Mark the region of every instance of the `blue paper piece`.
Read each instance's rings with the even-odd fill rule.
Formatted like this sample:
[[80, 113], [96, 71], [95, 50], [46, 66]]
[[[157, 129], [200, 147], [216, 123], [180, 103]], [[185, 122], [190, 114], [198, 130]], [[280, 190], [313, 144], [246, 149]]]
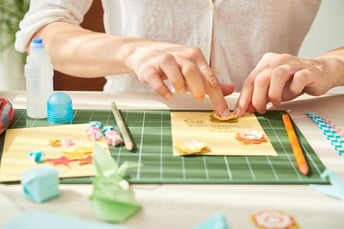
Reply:
[[100, 222], [88, 220], [82, 220], [78, 218], [70, 217], [57, 214], [50, 213], [33, 210], [27, 210], [16, 219], [7, 225], [4, 229], [45, 229], [47, 228], [52, 229], [71, 228], [94, 229], [128, 229], [128, 228], [111, 224]]
[[194, 228], [195, 229], [228, 229], [230, 228], [223, 214], [219, 213], [216, 213], [199, 225]]
[[29, 152], [29, 155], [36, 163], [40, 163], [44, 161], [44, 156], [43, 152], [38, 150], [39, 151], [33, 151]]
[[327, 195], [338, 199], [344, 200], [344, 183], [335, 173], [331, 171], [326, 169], [321, 175], [322, 178], [326, 178], [328, 177], [331, 184], [332, 185], [313, 185], [315, 184], [310, 185], [310, 186]]
[[25, 171], [22, 175], [21, 183], [23, 187], [24, 194], [32, 200], [36, 202], [44, 202], [57, 196], [61, 193], [58, 188], [59, 182], [59, 178], [57, 169], [53, 167], [46, 165], [41, 165]]

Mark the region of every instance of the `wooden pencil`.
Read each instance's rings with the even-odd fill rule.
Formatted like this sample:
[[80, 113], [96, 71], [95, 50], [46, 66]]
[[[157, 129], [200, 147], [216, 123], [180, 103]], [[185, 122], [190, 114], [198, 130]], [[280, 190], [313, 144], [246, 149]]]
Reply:
[[288, 114], [283, 114], [282, 117], [286, 130], [289, 140], [291, 144], [292, 148], [295, 158], [297, 165], [299, 170], [302, 174], [307, 175], [309, 171], [309, 168], [303, 152], [301, 148], [300, 144], [294, 129]]
[[119, 111], [115, 102], [112, 102], [112, 112], [117, 124], [117, 125], [123, 136], [123, 140], [125, 145], [125, 148], [130, 151], [133, 151], [134, 147], [134, 143], [129, 133], [125, 123]]

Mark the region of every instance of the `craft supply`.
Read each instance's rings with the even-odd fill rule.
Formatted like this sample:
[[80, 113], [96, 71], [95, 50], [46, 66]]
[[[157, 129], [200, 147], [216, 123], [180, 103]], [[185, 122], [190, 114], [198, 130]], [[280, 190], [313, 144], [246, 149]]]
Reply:
[[102, 129], [102, 134], [105, 136], [108, 131], [116, 130], [117, 129], [113, 126], [104, 126]]
[[70, 165], [68, 164], [75, 161], [75, 159], [70, 159], [65, 156], [62, 156], [58, 158], [49, 158], [48, 161], [49, 161], [54, 165], [64, 165], [68, 167]]
[[267, 138], [264, 133], [260, 132], [260, 131], [248, 129], [244, 129], [237, 132], [236, 137], [238, 140], [244, 142], [242, 143], [250, 144], [250, 143], [254, 144], [258, 144], [262, 142], [267, 141]]
[[140, 203], [134, 198], [134, 196], [129, 189], [129, 183], [124, 179], [127, 169], [131, 167], [137, 167], [138, 163], [132, 163], [124, 162], [121, 166], [117, 166], [117, 162], [96, 143], [94, 143], [93, 162], [95, 173], [93, 180], [93, 191], [90, 197], [91, 205], [94, 213], [96, 217], [102, 220], [112, 222], [123, 222], [136, 213], [141, 207]]
[[297, 229], [300, 227], [299, 226], [293, 217], [282, 211], [279, 211], [274, 210], [270, 211], [262, 211], [252, 215], [250, 219], [255, 226], [260, 229]]
[[217, 115], [216, 111], [214, 111], [210, 114], [210, 118], [217, 121], [224, 122], [237, 122], [238, 120], [238, 115], [236, 113], [232, 112], [230, 112], [230, 115], [225, 117], [220, 117], [222, 116]]
[[89, 155], [85, 158], [79, 159], [78, 162], [79, 160], [79, 165], [83, 165], [92, 164], [93, 160], [93, 159], [92, 155]]
[[181, 154], [182, 155], [190, 155], [204, 153], [209, 152], [209, 149], [206, 143], [198, 140], [199, 139], [192, 139], [190, 140], [185, 140], [175, 146], [177, 149]]
[[44, 165], [39, 166], [35, 167], [24, 172], [22, 175], [21, 183], [23, 187], [24, 194], [32, 200], [36, 202], [43, 202], [56, 197], [60, 194], [58, 187], [59, 183], [59, 178], [57, 169], [50, 166]]
[[47, 111], [48, 121], [52, 123], [69, 123], [73, 120], [74, 116], [72, 101], [69, 95], [63, 92], [55, 92], [55, 93], [51, 95], [48, 99], [47, 104]]
[[103, 136], [102, 131], [102, 130], [98, 128], [99, 127], [93, 125], [89, 125], [86, 129], [86, 135], [91, 141], [95, 141], [99, 139]]
[[26, 103], [27, 115], [32, 118], [47, 118], [47, 102], [48, 98], [53, 92], [53, 67], [51, 63], [50, 58], [47, 54], [44, 46], [42, 38], [36, 38], [31, 41], [30, 47], [30, 51], [27, 57], [27, 62], [24, 68], [24, 73], [26, 80]]
[[69, 159], [78, 159], [83, 158], [87, 156], [92, 154], [93, 152], [93, 148], [91, 147], [78, 147], [71, 150], [62, 151], [63, 154]]
[[322, 132], [326, 137], [330, 144], [334, 146], [334, 148], [338, 153], [340, 156], [344, 156], [344, 131], [336, 126], [333, 122], [325, 119], [314, 113], [306, 113], [308, 117], [310, 117], [319, 127]]
[[[260, 123], [269, 139], [266, 143], [255, 145], [245, 145], [238, 141], [232, 136], [234, 142], [251, 149], [248, 153], [236, 156], [204, 156], [176, 157], [171, 154], [173, 147], [171, 127], [171, 116], [173, 112], [169, 110], [137, 110], [129, 109], [120, 111], [125, 120], [135, 141], [137, 153], [131, 153], [123, 147], [108, 147], [105, 141], [96, 141], [99, 145], [121, 163], [125, 161], [137, 161], [145, 166], [128, 169], [126, 176], [131, 184], [258, 184], [286, 184], [290, 185], [301, 184], [329, 184], [329, 180], [319, 177], [326, 167], [301, 132], [298, 131], [298, 126], [294, 126], [297, 132], [308, 161], [310, 166], [311, 176], [303, 176], [296, 167], [291, 150], [287, 134], [285, 130], [281, 116], [285, 111], [270, 110], [263, 114], [255, 114], [256, 118]], [[11, 128], [7, 130], [4, 143], [0, 143], [2, 151], [0, 181], [7, 182], [20, 180], [21, 171], [31, 168], [33, 163], [26, 153], [38, 149], [42, 150], [45, 154], [46, 159], [62, 157], [61, 150], [67, 150], [71, 148], [57, 147], [52, 147], [47, 144], [49, 139], [55, 138], [63, 140], [70, 137], [79, 146], [93, 146], [94, 142], [89, 141], [84, 134], [88, 122], [95, 119], [107, 125], [115, 125], [111, 110], [77, 109], [72, 125], [52, 125], [43, 119], [32, 120], [25, 115], [26, 109], [15, 109], [15, 118]], [[62, 170], [60, 183], [75, 183], [90, 184], [94, 173], [91, 165], [79, 166], [79, 162], [75, 161], [68, 167], [57, 165], [56, 167]], [[249, 156], [259, 147], [270, 143], [274, 146], [279, 156]], [[239, 123], [211, 123], [217, 126], [230, 125], [250, 124], [242, 127], [257, 130], [261, 130], [252, 126], [245, 116], [239, 119]], [[197, 137], [189, 133], [189, 136], [183, 137], [180, 142], [191, 137]], [[209, 121], [208, 111], [201, 111], [197, 113], [204, 113]], [[193, 111], [179, 111], [187, 115]], [[225, 133], [221, 132], [216, 135], [221, 137]], [[202, 139], [209, 145], [208, 138]], [[35, 128], [25, 128], [29, 124]], [[22, 160], [26, 163], [17, 163]], [[222, 144], [227, 144], [228, 139]], [[235, 135], [235, 131], [230, 134]], [[233, 149], [229, 146], [229, 150]]]
[[89, 126], [93, 126], [98, 128], [98, 129], [102, 130], [104, 125], [103, 124], [102, 122], [98, 121], [92, 121], [88, 123]]
[[67, 147], [75, 145], [75, 144], [72, 139], [65, 139], [65, 146], [67, 146]]
[[125, 123], [115, 103], [116, 102], [112, 102], [112, 112], [115, 119], [118, 127], [122, 134], [125, 146], [127, 150], [132, 151], [134, 150], [134, 144], [128, 131]]
[[39, 151], [31, 151], [29, 154], [29, 155], [36, 163], [40, 163], [44, 161], [44, 156], [43, 152], [38, 150]]
[[[16, 114], [12, 127], [6, 131], [4, 142], [0, 144], [2, 150], [0, 176], [0, 182], [20, 181], [22, 172], [40, 164], [35, 164], [28, 154], [29, 152], [38, 150], [44, 152], [44, 164], [52, 166], [64, 171], [58, 174], [64, 183], [64, 178], [90, 177], [94, 175], [92, 165], [87, 165], [80, 167], [78, 159], [85, 158], [92, 153], [94, 142], [87, 139], [84, 132], [87, 127], [87, 123], [79, 118], [71, 125], [52, 125], [44, 119], [33, 120], [25, 115], [26, 110], [22, 110], [22, 115]], [[96, 142], [102, 146], [105, 151], [109, 150], [104, 137]], [[64, 145], [65, 139], [72, 139], [76, 144], [68, 147]], [[28, 123], [34, 123], [32, 128], [25, 128]], [[112, 115], [110, 110], [108, 110], [108, 118]], [[84, 178], [89, 179], [88, 183], [91, 183], [91, 178]], [[18, 118], [22, 120], [29, 120], [27, 121], [18, 121]], [[55, 146], [49, 145], [50, 141]], [[24, 128], [17, 128], [20, 126]]]
[[[259, 121], [254, 113], [247, 113], [240, 117], [239, 121], [234, 123], [225, 121], [215, 121], [209, 118], [209, 112], [186, 111], [188, 112], [171, 111], [171, 125], [173, 146], [180, 144], [187, 140], [197, 139], [198, 141], [206, 143], [208, 149], [203, 152], [198, 151], [198, 155], [217, 156], [227, 155], [236, 156], [250, 155], [251, 156], [277, 156], [276, 147], [275, 149], [269, 140], [267, 142], [266, 133]], [[258, 141], [264, 140], [266, 142], [259, 144], [245, 144], [237, 139], [237, 132], [249, 135], [250, 131], [252, 137], [254, 132], [257, 136], [262, 138]], [[183, 151], [184, 150], [178, 150], [178, 147], [173, 147], [173, 156], [181, 156]]]
[[119, 132], [115, 130], [109, 130], [105, 132], [105, 139], [108, 145], [115, 146], [117, 146], [123, 143], [123, 140]]
[[288, 114], [282, 114], [282, 118], [285, 126], [288, 137], [293, 151], [297, 165], [299, 169], [302, 174], [307, 175], [309, 171], [309, 168], [303, 152], [300, 145], [299, 141], [295, 132], [292, 124]]
[[327, 169], [321, 174], [321, 177], [324, 179], [328, 178], [329, 179], [331, 184], [329, 185], [321, 185], [311, 184], [310, 186], [327, 195], [341, 200], [344, 200], [344, 181], [341, 180], [339, 176], [334, 173], [334, 172]]
[[10, 127], [13, 121], [14, 117], [14, 112], [13, 107], [10, 101], [6, 99], [2, 98], [0, 98], [0, 135], [5, 132], [6, 129]]
[[194, 229], [229, 229], [230, 227], [227, 222], [226, 218], [225, 217], [222, 213], [217, 213], [213, 215], [200, 224], [193, 228]]
[[61, 140], [59, 139], [49, 139], [49, 145], [53, 147], [58, 147], [62, 146]]

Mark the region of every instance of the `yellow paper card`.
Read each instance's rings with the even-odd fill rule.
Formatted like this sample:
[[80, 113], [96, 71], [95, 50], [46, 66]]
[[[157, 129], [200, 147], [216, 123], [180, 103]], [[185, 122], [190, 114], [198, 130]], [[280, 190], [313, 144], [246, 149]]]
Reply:
[[215, 121], [210, 118], [210, 112], [171, 112], [172, 139], [173, 143], [173, 155], [178, 156], [185, 155], [179, 150], [177, 150], [176, 145], [188, 141], [197, 140], [205, 143], [208, 147], [207, 153], [201, 153], [201, 155], [225, 155], [248, 156], [277, 156], [277, 153], [269, 140], [256, 144], [244, 143], [236, 138], [236, 134], [240, 131], [249, 129], [261, 132], [266, 135], [262, 127], [256, 117], [253, 113], [247, 113], [238, 119], [238, 122], [232, 123]]
[[[76, 156], [80, 157], [80, 153], [89, 149], [93, 149], [94, 142], [88, 139], [85, 131], [88, 125], [89, 124], [75, 124], [71, 125], [65, 125], [42, 127], [7, 129], [6, 134], [0, 168], [0, 182], [19, 181], [23, 172], [35, 166], [46, 164], [56, 167], [60, 172], [60, 178], [75, 177], [92, 176], [94, 175], [93, 168], [91, 163], [83, 164], [78, 160], [73, 161], [68, 165], [58, 164], [54, 165], [49, 159], [54, 159], [66, 156]], [[28, 154], [33, 151], [43, 151], [45, 161], [41, 163], [36, 163]], [[108, 147], [103, 137], [96, 141], [109, 153]], [[48, 143], [53, 139], [61, 140], [61, 146], [52, 146]], [[73, 141], [74, 145], [70, 146], [65, 146], [64, 141], [68, 139]], [[89, 155], [89, 153], [85, 151], [85, 157]]]

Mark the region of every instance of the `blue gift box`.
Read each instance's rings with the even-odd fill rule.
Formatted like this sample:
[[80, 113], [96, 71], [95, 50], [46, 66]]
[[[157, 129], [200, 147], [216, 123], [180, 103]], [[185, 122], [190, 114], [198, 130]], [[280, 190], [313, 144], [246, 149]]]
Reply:
[[46, 165], [41, 165], [25, 171], [22, 175], [21, 183], [23, 187], [24, 194], [32, 200], [36, 202], [43, 202], [56, 197], [61, 193], [58, 188], [59, 182], [59, 178], [57, 169], [53, 167]]

